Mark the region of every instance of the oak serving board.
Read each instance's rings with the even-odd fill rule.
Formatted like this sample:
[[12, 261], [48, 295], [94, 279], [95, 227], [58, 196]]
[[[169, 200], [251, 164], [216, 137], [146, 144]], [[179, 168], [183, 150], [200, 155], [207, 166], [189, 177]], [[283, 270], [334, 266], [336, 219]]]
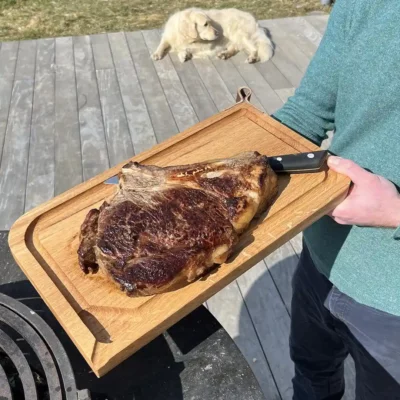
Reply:
[[[77, 252], [80, 226], [89, 210], [100, 205], [116, 191], [116, 185], [107, 185], [102, 182], [118, 173], [124, 162], [86, 182], [81, 184], [25, 214], [12, 227], [9, 237], [10, 248], [15, 259], [68, 334], [97, 376], [102, 376], [193, 310], [265, 257], [329, 211], [345, 197], [350, 183], [348, 179], [329, 170], [311, 174], [283, 175], [279, 177], [280, 194], [268, 213], [254, 223], [242, 237], [235, 253], [229, 260], [206, 277], [174, 292], [141, 298], [130, 298], [114, 285], [98, 275], [84, 275], [78, 264]], [[161, 166], [188, 164], [218, 158], [230, 157], [243, 151], [258, 151], [269, 156], [319, 150], [315, 145], [256, 109], [243, 97], [237, 104], [133, 158], [139, 162]]]

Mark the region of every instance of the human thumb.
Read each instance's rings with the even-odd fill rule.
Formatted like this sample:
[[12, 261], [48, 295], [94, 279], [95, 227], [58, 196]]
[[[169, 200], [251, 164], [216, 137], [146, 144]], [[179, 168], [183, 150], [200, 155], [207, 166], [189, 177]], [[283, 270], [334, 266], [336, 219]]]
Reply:
[[352, 161], [350, 160], [335, 156], [329, 156], [327, 161], [329, 168], [340, 174], [346, 175], [348, 177], [356, 184], [369, 179], [371, 174], [367, 171]]

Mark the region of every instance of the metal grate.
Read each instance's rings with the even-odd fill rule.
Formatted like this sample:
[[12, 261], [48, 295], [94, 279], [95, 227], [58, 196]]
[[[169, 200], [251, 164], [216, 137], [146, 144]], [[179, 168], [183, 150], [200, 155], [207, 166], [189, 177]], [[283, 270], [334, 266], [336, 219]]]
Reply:
[[58, 400], [90, 400], [90, 393], [86, 390], [77, 390], [74, 376], [70, 362], [64, 349], [52, 329], [33, 311], [23, 304], [14, 299], [0, 293], [0, 400], [7, 400]]

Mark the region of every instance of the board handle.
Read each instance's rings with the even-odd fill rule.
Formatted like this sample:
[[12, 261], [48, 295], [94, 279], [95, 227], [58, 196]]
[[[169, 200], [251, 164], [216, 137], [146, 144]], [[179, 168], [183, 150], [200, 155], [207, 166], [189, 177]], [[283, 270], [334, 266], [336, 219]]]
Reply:
[[250, 102], [250, 100], [252, 93], [251, 89], [247, 87], [241, 87], [237, 90], [236, 103], [249, 102]]

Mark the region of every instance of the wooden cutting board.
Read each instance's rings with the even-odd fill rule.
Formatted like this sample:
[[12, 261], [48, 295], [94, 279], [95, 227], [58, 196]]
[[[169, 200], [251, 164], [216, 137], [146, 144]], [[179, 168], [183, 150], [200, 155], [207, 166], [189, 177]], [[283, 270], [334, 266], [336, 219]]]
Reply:
[[[98, 275], [84, 276], [78, 265], [77, 253], [79, 228], [89, 209], [100, 206], [104, 200], [113, 195], [117, 186], [102, 183], [107, 179], [116, 174], [125, 163], [121, 164], [45, 203], [22, 216], [12, 227], [9, 237], [10, 248], [15, 259], [75, 344], [97, 376], [102, 376], [208, 299], [243, 273], [330, 210], [345, 197], [350, 183], [347, 178], [328, 170], [319, 173], [279, 176], [280, 194], [267, 216], [256, 222], [250, 230], [243, 235], [235, 253], [229, 261], [204, 278], [174, 292], [143, 298], [129, 298], [115, 286]], [[243, 151], [256, 151], [269, 156], [317, 150], [316, 146], [256, 109], [243, 96], [236, 105], [202, 122], [145, 152], [133, 158], [139, 162], [161, 166], [186, 164], [232, 156]]]

